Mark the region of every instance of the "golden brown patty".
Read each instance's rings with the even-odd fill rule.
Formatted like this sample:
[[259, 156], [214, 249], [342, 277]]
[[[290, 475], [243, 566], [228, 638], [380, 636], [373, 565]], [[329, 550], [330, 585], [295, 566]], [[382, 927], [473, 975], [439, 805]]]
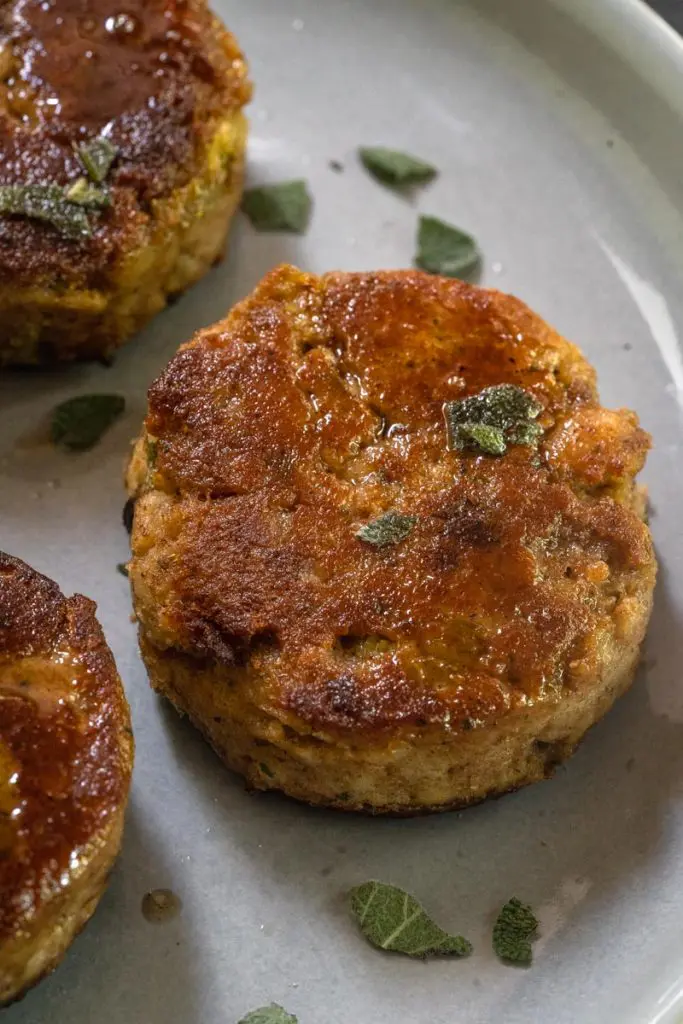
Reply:
[[0, 5], [0, 185], [73, 184], [85, 171], [73, 147], [105, 135], [119, 152], [106, 181], [113, 205], [91, 216], [92, 238], [72, 239], [50, 224], [23, 216], [0, 216], [0, 364], [91, 357], [110, 352], [164, 306], [167, 297], [195, 281], [221, 253], [229, 221], [240, 196], [247, 123], [240, 111], [251, 95], [244, 61], [235, 41], [202, 0], [131, 0], [118, 9], [106, 0], [10, 0]]
[[0, 553], [0, 1005], [12, 1000], [57, 965], [70, 943], [95, 910], [120, 844], [133, 755], [129, 711], [115, 666], [95, 616], [95, 604], [81, 596], [65, 599], [57, 585], [18, 560]]
[[[650, 442], [629, 410], [607, 411], [599, 405], [593, 370], [580, 353], [516, 298], [410, 270], [315, 276], [284, 266], [274, 271], [223, 322], [196, 334], [151, 387], [146, 427], [129, 467], [129, 490], [136, 498], [131, 575], [143, 655], [154, 687], [192, 718], [228, 764], [259, 789], [279, 789], [308, 802], [379, 812], [409, 813], [467, 804], [541, 778], [562, 761], [632, 679], [651, 606], [656, 563], [634, 481]], [[443, 405], [500, 384], [515, 385], [541, 404], [539, 443], [509, 444], [504, 455], [486, 455], [479, 448], [449, 449]], [[358, 538], [358, 529], [391, 511], [415, 518], [411, 532], [400, 542], [379, 547]]]

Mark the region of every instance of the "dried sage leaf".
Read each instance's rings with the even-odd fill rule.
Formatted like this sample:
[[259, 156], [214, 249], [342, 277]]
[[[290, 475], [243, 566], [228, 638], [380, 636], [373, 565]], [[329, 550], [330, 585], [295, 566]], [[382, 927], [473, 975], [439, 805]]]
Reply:
[[377, 881], [369, 881], [351, 890], [350, 897], [352, 910], [366, 939], [373, 945], [384, 950], [399, 952], [414, 957], [424, 957], [438, 955], [466, 956], [472, 952], [471, 943], [463, 937], [449, 935], [434, 923], [417, 900], [400, 888]]
[[361, 527], [356, 534], [357, 538], [376, 547], [382, 547], [399, 543], [411, 533], [417, 521], [417, 517], [394, 512], [388, 512]]
[[92, 448], [124, 410], [126, 401], [122, 396], [113, 394], [89, 394], [75, 397], [60, 404], [53, 410], [50, 428], [51, 439], [54, 444], [76, 451], [83, 451]]
[[369, 173], [383, 184], [395, 187], [403, 187], [426, 182], [434, 178], [438, 172], [435, 167], [417, 158], [405, 153], [383, 147], [361, 147], [358, 151], [359, 157], [363, 165]]
[[513, 897], [502, 908], [495, 923], [493, 931], [493, 948], [497, 956], [503, 960], [513, 963], [524, 965], [530, 965], [532, 961], [532, 953], [531, 940], [535, 937], [538, 926], [538, 922], [530, 906], [521, 902], [518, 898]]
[[460, 277], [475, 269], [481, 263], [481, 255], [476, 242], [472, 236], [456, 227], [431, 216], [420, 216], [417, 240], [417, 253], [414, 261], [416, 266], [431, 273], [452, 277]]
[[245, 1017], [240, 1020], [239, 1024], [298, 1024], [298, 1019], [286, 1011], [279, 1005], [273, 1003], [248, 1013]]
[[295, 180], [257, 187], [244, 192], [241, 208], [258, 231], [282, 231], [300, 234], [304, 232], [309, 220], [312, 203], [305, 180]]

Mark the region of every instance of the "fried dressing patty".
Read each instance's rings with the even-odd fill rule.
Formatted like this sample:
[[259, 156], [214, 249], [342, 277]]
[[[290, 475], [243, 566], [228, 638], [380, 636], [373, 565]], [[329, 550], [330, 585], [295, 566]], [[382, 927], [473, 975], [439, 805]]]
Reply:
[[[149, 415], [129, 467], [128, 486], [136, 500], [130, 572], [143, 654], [153, 686], [191, 717], [225, 761], [258, 789], [279, 789], [298, 799], [348, 809], [408, 814], [469, 804], [548, 776], [632, 681], [651, 606], [656, 566], [635, 480], [650, 444], [632, 412], [600, 407], [593, 370], [580, 353], [515, 297], [410, 270], [316, 276], [281, 266], [222, 322], [199, 333], [181, 349], [149, 391]], [[494, 457], [475, 446], [450, 450], [443, 407], [500, 383], [513, 385], [535, 400], [540, 436]], [[408, 536], [382, 547], [363, 540], [357, 531], [390, 511], [410, 518]]]
[[73, 238], [46, 222], [24, 216], [0, 215], [0, 365], [106, 356], [166, 305], [166, 300], [197, 280], [221, 254], [231, 216], [241, 195], [247, 124], [240, 110], [251, 96], [245, 64], [236, 42], [202, 0], [130, 0], [118, 10], [107, 0], [8, 0], [0, 6], [0, 185], [73, 184], [85, 173], [74, 147], [105, 136], [119, 151], [105, 182], [112, 203], [108, 209], [91, 212], [92, 238]]
[[57, 585], [18, 560], [0, 553], [0, 1006], [12, 1000], [58, 964], [72, 940], [94, 911], [119, 848], [133, 756], [129, 711], [115, 666], [95, 616], [95, 604], [82, 596], [64, 598]]

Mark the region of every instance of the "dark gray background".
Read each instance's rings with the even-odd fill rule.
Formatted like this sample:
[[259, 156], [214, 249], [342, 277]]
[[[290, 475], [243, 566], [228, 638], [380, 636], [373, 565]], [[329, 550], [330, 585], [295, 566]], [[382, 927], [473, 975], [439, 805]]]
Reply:
[[683, 0], [650, 0], [652, 6], [670, 22], [676, 28], [683, 33]]

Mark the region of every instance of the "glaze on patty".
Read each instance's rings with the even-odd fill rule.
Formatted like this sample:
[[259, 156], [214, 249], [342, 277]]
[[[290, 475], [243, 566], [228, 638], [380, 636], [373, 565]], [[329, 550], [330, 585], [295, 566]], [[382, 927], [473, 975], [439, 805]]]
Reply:
[[[98, 354], [114, 347], [163, 304], [159, 295], [145, 301], [144, 290], [179, 291], [201, 274], [220, 251], [232, 210], [239, 198], [246, 127], [240, 111], [251, 95], [245, 64], [236, 42], [201, 0], [133, 0], [118, 10], [105, 0], [9, 0], [0, 10], [0, 185], [56, 183], [60, 186], [75, 182], [84, 172], [74, 147], [104, 134], [119, 151], [107, 181], [112, 205], [93, 218], [93, 237], [73, 240], [43, 221], [0, 215], [0, 312], [6, 311], [0, 328], [0, 363]], [[194, 257], [185, 236], [192, 224], [210, 215], [221, 227], [194, 229], [195, 266], [179, 266]], [[19, 307], [24, 302], [26, 318], [36, 323], [22, 326]], [[144, 277], [151, 263], [155, 274]]]
[[94, 603], [83, 597], [64, 598], [57, 585], [18, 560], [0, 553], [0, 1004], [11, 1001], [53, 967], [94, 910], [119, 847], [130, 778], [133, 747], [128, 708], [112, 657], [94, 615]]
[[[224, 321], [195, 335], [150, 389], [148, 417], [129, 472], [129, 488], [137, 496], [131, 573], [142, 646], [153, 684], [195, 720], [226, 760], [259, 788], [279, 788], [310, 802], [401, 813], [468, 803], [541, 777], [573, 750], [579, 739], [631, 680], [650, 610], [656, 565], [635, 482], [650, 442], [629, 411], [608, 412], [599, 405], [593, 370], [579, 352], [514, 297], [413, 271], [311, 276], [285, 266], [273, 272]], [[504, 383], [521, 388], [540, 404], [538, 444], [510, 444], [502, 457], [449, 448], [444, 405]], [[390, 511], [416, 518], [412, 530], [401, 542], [378, 548], [359, 539], [358, 530]]]

